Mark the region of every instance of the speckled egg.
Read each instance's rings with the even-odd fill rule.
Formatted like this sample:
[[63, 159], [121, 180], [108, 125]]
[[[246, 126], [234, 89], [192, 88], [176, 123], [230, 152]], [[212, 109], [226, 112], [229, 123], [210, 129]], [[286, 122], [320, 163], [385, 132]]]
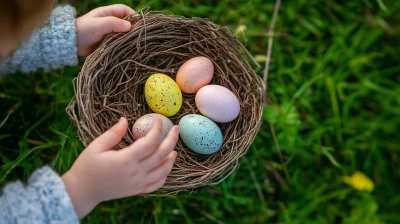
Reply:
[[179, 122], [180, 132], [180, 136], [183, 141], [186, 145], [189, 148], [193, 151], [200, 154], [207, 155], [212, 154], [218, 151], [222, 145], [223, 139], [222, 133], [219, 127], [214, 122], [207, 118], [201, 115], [193, 114], [189, 114], [181, 118]]
[[161, 114], [168, 117], [175, 115], [180, 109], [182, 105], [182, 94], [180, 89], [176, 82], [170, 77], [161, 73], [157, 73], [150, 76], [147, 80], [145, 84], [145, 95], [146, 101], [149, 106], [153, 112]]
[[222, 86], [218, 85], [208, 85], [201, 88], [197, 93], [195, 97], [195, 102], [197, 107], [202, 114], [207, 117], [214, 121], [218, 122], [223, 123], [229, 122], [237, 118], [240, 112], [240, 104], [238, 99], [234, 93], [228, 89]]
[[147, 114], [141, 117], [137, 120], [136, 121], [133, 126], [132, 131], [134, 139], [136, 140], [146, 135], [147, 133], [151, 128], [153, 124], [156, 119], [161, 119], [162, 121], [162, 133], [161, 138], [162, 140], [167, 137], [169, 131], [173, 126], [173, 124], [171, 120], [164, 116], [160, 114], [154, 113], [150, 113], [152, 114]]
[[195, 57], [185, 62], [179, 69], [176, 77], [176, 81], [182, 92], [189, 94], [193, 94], [197, 92], [200, 88], [210, 83], [213, 76], [214, 70], [214, 66], [212, 61], [208, 57], [198, 56], [200, 57]]

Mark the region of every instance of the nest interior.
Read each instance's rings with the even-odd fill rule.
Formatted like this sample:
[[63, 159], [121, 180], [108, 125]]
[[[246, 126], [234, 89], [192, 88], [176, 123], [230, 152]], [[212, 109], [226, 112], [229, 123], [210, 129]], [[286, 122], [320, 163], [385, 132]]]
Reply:
[[[77, 127], [80, 140], [86, 145], [113, 125], [123, 116], [128, 119], [130, 127], [124, 138], [115, 149], [123, 149], [134, 142], [131, 128], [133, 124], [139, 117], [152, 112], [146, 103], [144, 95], [144, 83], [151, 74], [158, 73], [163, 73], [175, 79], [176, 73], [181, 65], [190, 58], [197, 56], [204, 56], [210, 58], [215, 65], [214, 74], [211, 84], [221, 85], [231, 90], [239, 98], [241, 109], [239, 117], [230, 123], [218, 124], [223, 134], [224, 143], [218, 152], [210, 156], [203, 156], [190, 151], [180, 139], [175, 148], [178, 154], [173, 168], [161, 190], [165, 193], [191, 189], [201, 186], [216, 184], [223, 180], [237, 167], [239, 158], [245, 154], [253, 141], [260, 127], [263, 108], [265, 104], [266, 94], [265, 85], [249, 64], [252, 58], [242, 44], [238, 41], [238, 37], [230, 33], [228, 29], [219, 26], [206, 19], [194, 18], [185, 18], [164, 13], [145, 11], [124, 18], [132, 22], [132, 29], [127, 33], [119, 33], [108, 35], [96, 51], [87, 58], [81, 72], [74, 80], [74, 86], [75, 96], [68, 107], [67, 112]], [[170, 118], [174, 124], [178, 123], [180, 118], [187, 114], [200, 114], [195, 105], [194, 96], [183, 94], [183, 104], [181, 110], [174, 116]]]

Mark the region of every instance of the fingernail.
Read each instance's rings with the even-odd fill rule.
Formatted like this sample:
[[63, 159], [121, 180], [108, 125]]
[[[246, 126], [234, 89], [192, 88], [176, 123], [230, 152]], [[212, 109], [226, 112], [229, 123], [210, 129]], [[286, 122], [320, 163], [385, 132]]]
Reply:
[[127, 21], [125, 21], [124, 24], [125, 27], [131, 27], [131, 23]]

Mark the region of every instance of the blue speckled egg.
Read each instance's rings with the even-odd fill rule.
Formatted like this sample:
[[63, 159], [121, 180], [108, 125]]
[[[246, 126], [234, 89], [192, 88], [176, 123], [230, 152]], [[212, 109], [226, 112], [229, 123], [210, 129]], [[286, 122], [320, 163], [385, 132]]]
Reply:
[[218, 151], [222, 145], [223, 139], [222, 133], [219, 127], [211, 120], [206, 117], [200, 115], [194, 114], [189, 114], [181, 118], [179, 122], [180, 132], [180, 136], [185, 144], [189, 148], [193, 151], [200, 154], [207, 155], [212, 154]]

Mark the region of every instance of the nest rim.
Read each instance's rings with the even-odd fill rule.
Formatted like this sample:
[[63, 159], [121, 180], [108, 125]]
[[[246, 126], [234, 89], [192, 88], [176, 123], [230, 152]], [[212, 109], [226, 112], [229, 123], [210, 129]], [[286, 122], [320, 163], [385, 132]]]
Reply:
[[[185, 61], [195, 56], [204, 56], [211, 59], [215, 67], [214, 76], [210, 84], [218, 84], [230, 89], [238, 97], [241, 107], [239, 117], [231, 122], [223, 124], [217, 123], [223, 133], [224, 141], [219, 151], [211, 155], [206, 156], [195, 153], [186, 147], [180, 138], [175, 149], [177, 156], [176, 162], [163, 187], [155, 195], [167, 195], [186, 190], [192, 190], [202, 186], [218, 184], [226, 178], [237, 168], [239, 159], [246, 153], [257, 134], [261, 124], [263, 109], [266, 102], [266, 85], [254, 71], [249, 62], [258, 65], [237, 37], [226, 28], [215, 24], [208, 19], [183, 17], [146, 9], [124, 18], [134, 24], [129, 32], [108, 34], [102, 43], [86, 60], [81, 71], [73, 81], [75, 95], [66, 109], [70, 118], [77, 128], [79, 137], [85, 146], [110, 127], [122, 116], [127, 117], [130, 127], [123, 140], [114, 149], [122, 149], [134, 142], [132, 131], [133, 122], [145, 114], [153, 113], [147, 105], [140, 90], [149, 76], [154, 73], [163, 73], [174, 79], [179, 68]], [[170, 119], [176, 124], [182, 116], [192, 113], [201, 114], [197, 109], [194, 103], [194, 95], [183, 94], [183, 102], [181, 110]]]

